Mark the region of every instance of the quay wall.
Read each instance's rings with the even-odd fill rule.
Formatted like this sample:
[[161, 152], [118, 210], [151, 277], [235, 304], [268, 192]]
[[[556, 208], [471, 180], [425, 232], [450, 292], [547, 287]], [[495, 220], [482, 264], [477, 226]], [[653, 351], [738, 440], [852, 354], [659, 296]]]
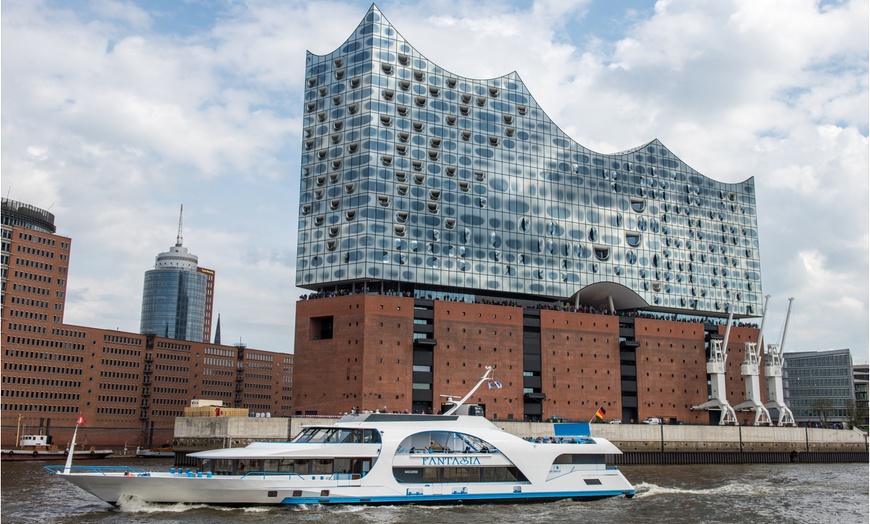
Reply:
[[[591, 424], [591, 436], [607, 438], [623, 451], [623, 455], [611, 457], [611, 462], [618, 464], [672, 463], [819, 462], [839, 462], [866, 461], [868, 457], [868, 438], [862, 431], [790, 427], [665, 425], [623, 424]], [[191, 465], [185, 458], [186, 454], [196, 451], [226, 447], [242, 447], [254, 441], [287, 441], [295, 435], [306, 425], [335, 423], [338, 419], [326, 417], [307, 418], [191, 417], [177, 417], [175, 424], [174, 447], [177, 465]], [[496, 421], [496, 425], [508, 432], [521, 437], [547, 437], [555, 435], [553, 423], [546, 422]]]

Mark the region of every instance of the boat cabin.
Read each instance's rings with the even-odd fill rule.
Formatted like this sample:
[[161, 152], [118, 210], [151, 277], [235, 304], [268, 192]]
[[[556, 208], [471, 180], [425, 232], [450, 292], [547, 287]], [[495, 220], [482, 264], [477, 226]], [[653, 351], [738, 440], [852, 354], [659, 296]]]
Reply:
[[52, 446], [52, 437], [49, 435], [22, 435], [19, 442], [19, 446], [23, 448], [48, 448]]

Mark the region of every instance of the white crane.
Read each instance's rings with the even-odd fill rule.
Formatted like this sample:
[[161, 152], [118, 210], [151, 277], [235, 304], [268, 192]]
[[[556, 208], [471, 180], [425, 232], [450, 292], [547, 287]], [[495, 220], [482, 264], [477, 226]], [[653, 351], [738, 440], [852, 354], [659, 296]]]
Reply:
[[734, 411], [747, 410], [755, 411], [755, 419], [753, 425], [772, 425], [769, 411], [762, 405], [759, 376], [762, 342], [762, 336], [770, 295], [766, 295], [765, 300], [758, 342], [745, 342], [744, 352], [745, 359], [741, 366], [741, 373], [744, 377], [746, 396], [746, 400], [734, 407]]
[[712, 410], [719, 409], [721, 413], [719, 425], [738, 425], [734, 410], [727, 400], [725, 382], [725, 364], [727, 360], [727, 344], [729, 337], [733, 315], [733, 311], [729, 312], [724, 340], [720, 339], [714, 339], [710, 341], [711, 346], [710, 355], [706, 368], [707, 372], [710, 376], [711, 386], [710, 400], [698, 406], [693, 406], [691, 410]]
[[768, 401], [764, 406], [769, 409], [776, 408], [779, 412], [778, 426], [794, 426], [795, 422], [792, 412], [785, 404], [784, 399], [782, 379], [782, 372], [784, 361], [783, 356], [784, 344], [786, 337], [790, 315], [794, 298], [789, 298], [789, 303], [784, 325], [782, 337], [780, 344], [768, 344], [764, 369], [767, 385]]

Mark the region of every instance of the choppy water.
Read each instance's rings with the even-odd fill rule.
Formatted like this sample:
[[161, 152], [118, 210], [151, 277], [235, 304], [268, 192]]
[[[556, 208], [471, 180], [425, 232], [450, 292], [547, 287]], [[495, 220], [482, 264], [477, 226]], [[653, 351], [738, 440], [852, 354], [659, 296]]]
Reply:
[[[344, 524], [457, 523], [601, 523], [782, 523], [867, 524], [870, 519], [867, 464], [788, 464], [764, 465], [622, 466], [625, 476], [636, 486], [638, 493], [633, 499], [617, 498], [585, 502], [564, 501], [553, 503], [429, 507], [425, 506], [353, 506], [231, 509], [198, 505], [161, 505], [137, 504], [114, 508], [43, 470], [44, 463], [2, 463], [0, 518], [4, 524], [169, 523], [189, 524], [326, 522]], [[169, 470], [169, 459], [135, 463], [154, 470]]]

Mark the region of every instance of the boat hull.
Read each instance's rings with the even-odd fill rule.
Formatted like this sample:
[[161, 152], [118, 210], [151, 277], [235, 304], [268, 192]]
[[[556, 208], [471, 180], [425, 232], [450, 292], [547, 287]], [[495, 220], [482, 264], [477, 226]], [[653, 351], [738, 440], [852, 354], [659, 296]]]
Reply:
[[[0, 453], [0, 460], [5, 461], [61, 461], [66, 460], [69, 452], [57, 450], [2, 450]], [[79, 460], [90, 459], [102, 459], [112, 455], [112, 450], [88, 450], [74, 452], [74, 458]]]
[[[440, 504], [516, 502], [541, 502], [568, 499], [598, 499], [616, 496], [633, 496], [635, 490], [617, 470], [587, 472], [539, 487], [517, 482], [418, 484], [368, 484], [362, 479], [290, 475], [257, 475], [209, 477], [194, 474], [142, 473], [130, 478], [120, 471], [105, 473], [63, 473], [61, 468], [56, 468], [56, 473], [78, 487], [113, 505], [132, 499], [161, 504], [194, 503], [211, 505], [234, 506], [321, 504], [360, 504], [367, 505], [390, 504]], [[594, 476], [601, 482], [591, 489], [584, 484], [583, 479]]]

